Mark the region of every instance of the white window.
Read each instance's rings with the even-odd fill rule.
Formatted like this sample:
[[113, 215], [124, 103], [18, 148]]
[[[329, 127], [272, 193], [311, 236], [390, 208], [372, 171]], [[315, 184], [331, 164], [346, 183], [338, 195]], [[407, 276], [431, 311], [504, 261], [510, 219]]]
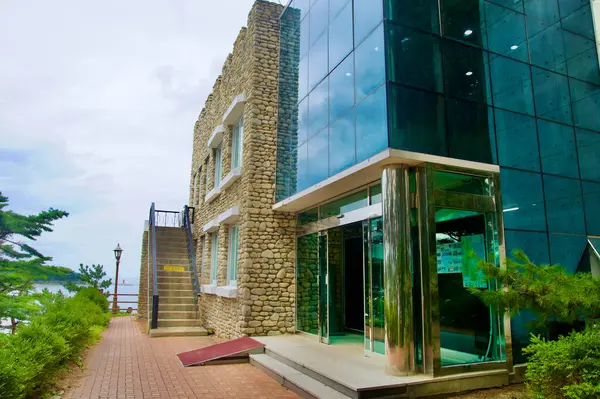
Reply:
[[242, 116], [239, 120], [237, 124], [234, 126], [232, 134], [232, 164], [231, 168], [233, 169], [237, 168], [241, 166], [242, 154], [243, 132], [243, 125], [244, 121]]
[[237, 285], [238, 254], [238, 237], [239, 235], [238, 230], [239, 230], [237, 225], [235, 225], [230, 227], [229, 232], [228, 255], [228, 260], [227, 277], [228, 285]]
[[215, 188], [219, 186], [220, 185], [222, 168], [222, 162], [221, 145], [219, 145], [215, 150], [214, 159], [215, 165], [214, 163], [215, 168], [214, 172], [214, 186]]
[[217, 285], [218, 275], [218, 232], [214, 232], [211, 236], [211, 259], [210, 280], [211, 284]]

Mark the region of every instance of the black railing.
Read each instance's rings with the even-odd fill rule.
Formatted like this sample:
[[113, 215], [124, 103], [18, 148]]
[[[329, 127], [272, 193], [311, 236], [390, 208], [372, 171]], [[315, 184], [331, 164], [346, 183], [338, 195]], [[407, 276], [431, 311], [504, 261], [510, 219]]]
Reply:
[[[192, 284], [195, 292], [196, 296], [200, 296], [200, 286], [198, 278], [196, 257], [195, 252], [192, 229], [191, 226], [194, 220], [195, 212], [195, 208], [186, 206], [185, 204], [183, 212], [183, 227], [186, 232], [188, 252], [189, 257], [190, 261], [190, 268]], [[198, 302], [196, 299], [194, 302], [195, 306], [195, 310], [198, 311]]]
[[158, 326], [158, 307], [159, 303], [158, 282], [157, 268], [156, 251], [156, 227], [157, 223], [156, 216], [156, 212], [164, 212], [162, 211], [155, 211], [155, 205], [153, 202], [151, 205], [149, 217], [149, 225], [150, 233], [149, 242], [152, 252], [151, 259], [152, 275], [152, 296], [151, 329], [156, 329]]

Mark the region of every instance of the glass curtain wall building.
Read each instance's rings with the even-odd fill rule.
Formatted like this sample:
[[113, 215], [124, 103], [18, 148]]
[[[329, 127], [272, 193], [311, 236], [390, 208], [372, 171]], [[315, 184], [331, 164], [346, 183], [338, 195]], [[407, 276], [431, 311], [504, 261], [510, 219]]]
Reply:
[[[537, 264], [558, 263], [575, 273], [590, 237], [600, 236], [600, 75], [590, 0], [293, 0], [282, 14], [276, 200], [283, 201], [389, 148], [499, 166], [506, 253], [521, 247]], [[527, 315], [523, 314], [511, 321], [515, 362], [520, 362], [520, 347], [528, 342]]]

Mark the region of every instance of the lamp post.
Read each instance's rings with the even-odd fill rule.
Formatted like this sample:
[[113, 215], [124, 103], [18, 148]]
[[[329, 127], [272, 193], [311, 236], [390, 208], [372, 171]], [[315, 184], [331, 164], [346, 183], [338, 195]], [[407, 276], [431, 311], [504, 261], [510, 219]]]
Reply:
[[123, 251], [120, 246], [119, 243], [115, 249], [114, 248], [114, 253], [116, 261], [115, 287], [115, 289], [113, 297], [113, 301], [112, 314], [116, 314], [118, 309], [117, 302], [118, 289], [119, 273], [119, 267], [121, 255]]

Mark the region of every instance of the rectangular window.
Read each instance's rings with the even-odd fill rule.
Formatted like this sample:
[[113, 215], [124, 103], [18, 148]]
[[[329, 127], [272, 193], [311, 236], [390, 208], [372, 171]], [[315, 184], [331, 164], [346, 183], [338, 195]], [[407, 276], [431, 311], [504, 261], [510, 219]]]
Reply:
[[209, 163], [208, 156], [204, 164], [204, 169], [206, 173], [204, 175], [204, 181], [203, 185], [205, 189], [205, 195], [208, 191], [208, 178], [209, 172], [208, 174], [209, 168]]
[[229, 230], [228, 259], [227, 280], [229, 285], [237, 285], [238, 254], [238, 238], [239, 236], [238, 231], [239, 229], [237, 225], [233, 225], [235, 226], [231, 226]]
[[196, 174], [194, 174], [193, 179], [193, 188], [192, 197], [191, 206], [194, 206], [196, 203], [197, 195], [198, 179], [198, 175]]
[[201, 242], [199, 246], [200, 268], [200, 284], [202, 284], [204, 268], [205, 262], [204, 263], [204, 258], [206, 254], [206, 243], [207, 239], [206, 235], [201, 237]]
[[211, 284], [217, 284], [218, 276], [218, 232], [216, 232], [211, 234], [211, 259], [210, 280]]
[[197, 203], [195, 200], [194, 205], [200, 205], [202, 202], [202, 195], [203, 191], [202, 186], [203, 181], [202, 172], [202, 167], [200, 167], [197, 174]]
[[222, 160], [221, 145], [220, 145], [215, 149], [214, 158], [214, 186], [215, 188], [219, 186], [220, 184], [221, 178]]
[[237, 168], [241, 166], [242, 153], [243, 131], [243, 126], [244, 120], [242, 116], [234, 128], [232, 134], [232, 164], [231, 168], [233, 169]]

